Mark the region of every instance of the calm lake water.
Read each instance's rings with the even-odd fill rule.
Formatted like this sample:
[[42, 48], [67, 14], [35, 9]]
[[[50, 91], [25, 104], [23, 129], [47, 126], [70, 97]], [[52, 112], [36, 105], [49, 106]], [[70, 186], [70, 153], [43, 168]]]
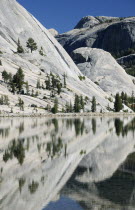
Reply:
[[94, 118], [60, 118], [56, 119], [46, 118], [1, 118], [0, 121], [0, 210], [89, 210], [131, 210], [135, 209], [135, 118], [131, 117], [112, 118], [106, 117], [102, 118], [98, 117]]

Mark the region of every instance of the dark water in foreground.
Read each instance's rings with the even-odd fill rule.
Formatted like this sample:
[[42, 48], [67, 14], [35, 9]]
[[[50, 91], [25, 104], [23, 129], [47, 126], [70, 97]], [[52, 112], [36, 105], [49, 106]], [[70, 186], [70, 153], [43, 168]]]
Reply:
[[17, 118], [11, 119], [6, 118], [0, 119], [0, 210], [88, 210], [131, 210], [135, 209], [135, 118], [131, 117], [111, 118], [66, 118], [53, 119], [41, 118]]

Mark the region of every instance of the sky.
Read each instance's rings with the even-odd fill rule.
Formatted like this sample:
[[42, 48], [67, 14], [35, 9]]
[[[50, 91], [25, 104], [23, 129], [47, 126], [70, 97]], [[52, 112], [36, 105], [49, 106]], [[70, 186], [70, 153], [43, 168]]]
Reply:
[[90, 15], [93, 16], [111, 16], [120, 17], [135, 16], [135, 0], [16, 0], [23, 6], [39, 20], [47, 29], [52, 28], [56, 29], [59, 33], [62, 33], [70, 30], [73, 29], [82, 17]]

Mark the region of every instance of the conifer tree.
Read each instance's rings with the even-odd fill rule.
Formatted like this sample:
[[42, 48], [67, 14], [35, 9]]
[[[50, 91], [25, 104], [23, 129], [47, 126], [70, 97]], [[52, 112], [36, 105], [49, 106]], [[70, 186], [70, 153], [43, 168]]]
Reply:
[[34, 97], [35, 95], [34, 94], [34, 90], [32, 88], [32, 91], [31, 96]]
[[17, 53], [24, 53], [24, 50], [20, 43], [20, 40], [18, 38], [17, 49]]
[[117, 93], [115, 97], [115, 99], [114, 108], [115, 112], [120, 112], [118, 111], [122, 110], [123, 106], [122, 105], [122, 100], [119, 94]]
[[29, 95], [29, 85], [27, 80], [26, 85], [26, 94]]
[[41, 56], [45, 56], [44, 55], [43, 47], [41, 47], [39, 51], [39, 53]]
[[27, 42], [27, 49], [28, 47], [31, 51], [31, 53], [36, 50], [37, 50], [37, 45], [33, 38], [29, 38]]
[[94, 112], [96, 112], [96, 100], [95, 96], [93, 96], [92, 101], [91, 111]]
[[13, 77], [13, 83], [15, 83], [15, 85], [19, 92], [20, 93], [22, 89], [24, 82], [24, 74], [22, 68], [19, 68], [17, 72]]
[[47, 80], [45, 82], [47, 91], [48, 90], [52, 89], [51, 88], [51, 84], [50, 77], [51, 76], [47, 75]]
[[85, 110], [84, 109], [84, 103], [83, 96], [81, 96], [80, 99], [81, 109]]
[[73, 109], [71, 101], [70, 102], [69, 109], [72, 114], [73, 110]]
[[38, 78], [36, 88], [39, 89], [41, 88], [40, 81]]
[[128, 97], [126, 93], [124, 95], [124, 103], [127, 107], [128, 105]]
[[55, 114], [58, 112], [58, 100], [59, 99], [55, 98], [54, 103], [54, 105], [52, 109], [52, 113]]
[[80, 112], [81, 107], [80, 104], [79, 96], [76, 94], [75, 95], [74, 108], [75, 113], [76, 112]]
[[12, 79], [10, 83], [11, 91], [14, 95], [16, 90], [15, 84]]
[[132, 103], [133, 105], [135, 101], [134, 91], [132, 91], [131, 99]]
[[64, 87], [65, 89], [67, 84], [66, 83], [66, 74], [64, 72]]
[[61, 91], [61, 87], [62, 88], [60, 83], [57, 83], [57, 91], [60, 96]]
[[124, 99], [125, 95], [123, 91], [122, 90], [121, 97], [123, 103], [124, 103]]
[[24, 101], [20, 98], [18, 98], [18, 105], [20, 108], [20, 110], [24, 111]]
[[9, 105], [9, 99], [7, 95], [2, 95], [0, 98], [0, 105]]
[[66, 103], [66, 107], [65, 105], [66, 109], [66, 113], [70, 112], [69, 111], [69, 105], [67, 101]]
[[0, 66], [2, 66], [2, 61], [0, 59]]
[[2, 77], [5, 83], [6, 82], [7, 82], [9, 78], [9, 75], [5, 69], [2, 73]]

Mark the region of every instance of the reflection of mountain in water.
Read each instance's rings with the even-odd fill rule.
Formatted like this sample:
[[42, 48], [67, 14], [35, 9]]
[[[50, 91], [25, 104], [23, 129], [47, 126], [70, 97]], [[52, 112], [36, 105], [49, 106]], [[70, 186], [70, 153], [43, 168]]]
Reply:
[[[120, 118], [122, 119], [104, 118], [95, 118], [55, 119], [39, 118], [33, 119], [29, 118], [1, 119], [0, 124], [0, 135], [1, 139], [0, 150], [0, 209], [9, 210], [9, 209], [20, 210], [40, 210], [52, 200], [57, 198], [60, 191], [72, 175], [74, 173], [72, 178], [73, 182], [64, 188], [64, 193], [73, 197], [84, 205], [88, 204], [84, 201], [90, 196], [94, 197], [93, 202], [95, 202], [97, 198], [102, 204], [104, 199], [113, 206], [115, 202], [105, 195], [106, 195], [109, 178], [106, 182], [106, 189], [104, 190], [104, 194], [100, 195], [100, 189], [104, 188], [104, 184], [103, 180], [112, 176], [113, 174], [130, 153], [134, 152], [134, 141], [133, 130], [134, 126], [132, 117], [126, 118]], [[118, 120], [120, 120], [120, 127], [119, 129]], [[79, 164], [79, 166], [75, 173], [74, 172]], [[130, 191], [132, 190], [129, 184]]]
[[[101, 209], [105, 209], [130, 210], [135, 209], [135, 153], [130, 154], [127, 158], [129, 150], [131, 147], [129, 139], [130, 138], [132, 142], [132, 148], [130, 152], [134, 151], [134, 144], [135, 146], [134, 137], [135, 123], [135, 119], [129, 123], [121, 128], [121, 132], [119, 134], [116, 132], [117, 137], [118, 135], [117, 141], [119, 141], [119, 147], [114, 140], [114, 147], [110, 144], [111, 140], [109, 138], [98, 147], [89, 154], [85, 156], [72, 176], [63, 189], [61, 193], [79, 202], [80, 205], [85, 209]], [[122, 165], [123, 159], [127, 157], [126, 161]], [[121, 144], [122, 148], [119, 148]], [[122, 134], [127, 133], [124, 135]]]

